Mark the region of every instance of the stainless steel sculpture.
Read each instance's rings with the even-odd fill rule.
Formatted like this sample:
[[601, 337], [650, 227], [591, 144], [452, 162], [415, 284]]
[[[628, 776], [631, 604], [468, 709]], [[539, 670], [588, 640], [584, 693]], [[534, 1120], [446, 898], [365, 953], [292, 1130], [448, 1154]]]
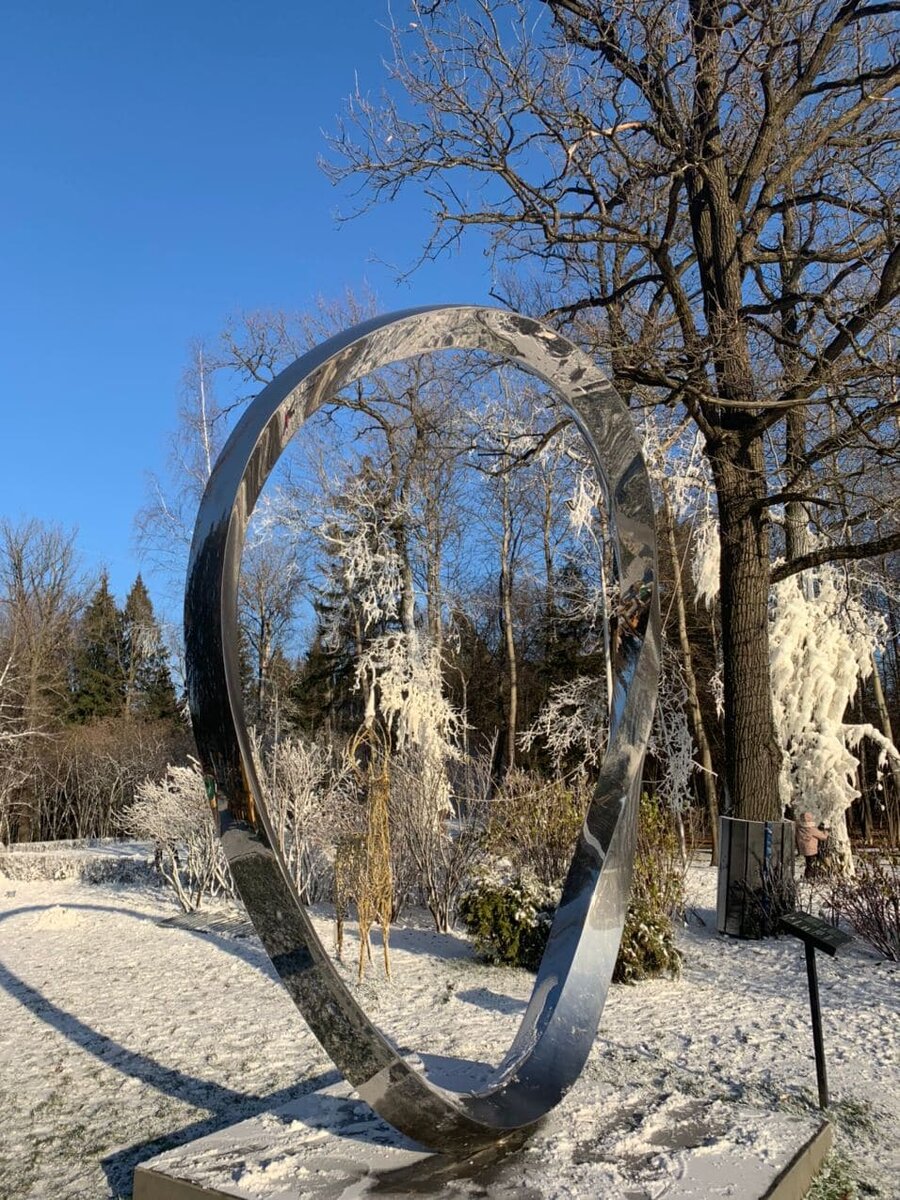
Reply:
[[[196, 740], [234, 882], [272, 962], [305, 1020], [358, 1094], [394, 1126], [431, 1149], [470, 1152], [536, 1124], [563, 1096], [579, 1076], [595, 1036], [618, 950], [630, 886], [642, 762], [656, 699], [659, 651], [656, 546], [649, 480], [629, 413], [607, 380], [584, 353], [547, 326], [507, 311], [461, 306], [410, 310], [370, 320], [322, 344], [286, 369], [254, 399], [233, 431], [208, 482], [195, 527], [186, 591], [185, 628], [188, 691]], [[613, 642], [613, 685], [609, 742], [595, 796], [579, 839], [529, 1005], [506, 1058], [475, 1092], [450, 1092], [420, 1075], [372, 1024], [337, 974], [292, 886], [276, 846], [255, 773], [241, 701], [236, 608], [241, 554], [247, 524], [260, 491], [284, 448], [306, 418], [348, 384], [377, 369], [410, 356], [452, 348], [488, 351], [546, 381], [582, 433], [606, 496], [618, 583]]]

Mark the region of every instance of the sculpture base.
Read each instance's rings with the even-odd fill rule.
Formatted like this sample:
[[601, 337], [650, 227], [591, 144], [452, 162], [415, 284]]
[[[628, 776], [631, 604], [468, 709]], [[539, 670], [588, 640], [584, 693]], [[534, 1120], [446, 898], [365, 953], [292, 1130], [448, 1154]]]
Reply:
[[489, 1196], [494, 1200], [544, 1200], [561, 1192], [626, 1200], [710, 1200], [719, 1196], [737, 1200], [800, 1200], [831, 1146], [831, 1126], [814, 1118], [764, 1112], [739, 1105], [699, 1099], [672, 1109], [666, 1121], [649, 1129], [637, 1124], [645, 1114], [628, 1111], [597, 1113], [594, 1140], [575, 1139], [585, 1132], [583, 1111], [574, 1124], [565, 1104], [523, 1145], [500, 1146], [463, 1160], [429, 1152], [391, 1129], [342, 1085], [301, 1098], [278, 1110], [241, 1123], [149, 1160], [135, 1171], [133, 1200], [334, 1200], [378, 1196], [437, 1195], [450, 1198]]

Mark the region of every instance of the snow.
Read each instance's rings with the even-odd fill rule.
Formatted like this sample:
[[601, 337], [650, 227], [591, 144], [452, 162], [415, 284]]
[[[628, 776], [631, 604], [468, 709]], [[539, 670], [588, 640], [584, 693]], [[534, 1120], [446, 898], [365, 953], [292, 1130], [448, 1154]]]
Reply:
[[[64, 881], [0, 881], [0, 1186], [3, 1200], [82, 1200], [130, 1195], [133, 1168], [142, 1161], [341, 1081], [295, 1010], [255, 938], [162, 925], [177, 909], [162, 891]], [[784, 1153], [782, 1128], [736, 1119], [737, 1103], [815, 1118], [815, 1077], [802, 949], [794, 940], [745, 943], [714, 935], [714, 870], [696, 865], [688, 878], [692, 919], [680, 937], [686, 967], [680, 980], [612, 987], [596, 1044], [581, 1080], [546, 1130], [539, 1131], [526, 1153], [552, 1165], [560, 1196], [622, 1195], [622, 1163], [638, 1164], [651, 1195], [662, 1195], [673, 1164], [661, 1149], [660, 1130], [682, 1127], [687, 1139], [702, 1107], [705, 1154], [726, 1168], [742, 1141], [764, 1157]], [[533, 978], [525, 972], [478, 965], [464, 936], [435, 934], [423, 916], [392, 930], [393, 983], [372, 970], [357, 991], [387, 1032], [435, 1074], [501, 1059], [523, 1010]], [[876, 1196], [895, 1196], [900, 1160], [895, 1130], [900, 1126], [900, 968], [856, 945], [843, 957], [818, 960], [825, 1041], [838, 1148]], [[328, 947], [334, 937], [324, 908], [315, 917]], [[355, 989], [352, 945], [346, 956], [348, 984]]]
[[846, 724], [844, 718], [859, 689], [875, 668], [873, 657], [886, 631], [882, 615], [867, 609], [843, 573], [835, 566], [826, 566], [805, 574], [807, 589], [793, 576], [773, 586], [773, 617], [769, 639], [774, 719], [783, 751], [780, 785], [783, 803], [792, 803], [797, 813], [812, 811], [815, 823], [823, 821], [832, 827], [832, 854], [849, 869], [852, 859], [845, 813], [860, 794], [856, 786], [859, 759], [851, 753], [866, 736], [880, 749], [879, 768], [883, 768], [889, 754], [897, 758], [897, 749], [871, 724]]

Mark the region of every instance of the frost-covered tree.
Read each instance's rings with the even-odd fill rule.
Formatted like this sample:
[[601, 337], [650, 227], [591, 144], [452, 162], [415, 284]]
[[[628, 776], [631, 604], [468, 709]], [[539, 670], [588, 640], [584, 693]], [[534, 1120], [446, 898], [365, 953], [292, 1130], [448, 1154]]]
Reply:
[[321, 533], [330, 557], [338, 563], [344, 588], [343, 613], [352, 616], [358, 641], [355, 678], [364, 699], [364, 724], [371, 726], [379, 720], [398, 753], [414, 747], [421, 754], [427, 793], [435, 803], [435, 817], [446, 812], [449, 794], [446, 772], [447, 760], [456, 755], [461, 722], [444, 693], [441, 653], [416, 620], [414, 585], [405, 555], [407, 512], [392, 494], [371, 478], [357, 478], [341, 494], [341, 519], [324, 522]]
[[656, 759], [660, 767], [654, 786], [655, 797], [674, 818], [683, 864], [686, 869], [688, 856], [684, 822], [684, 816], [693, 801], [695, 779], [704, 769], [703, 763], [697, 761], [688, 715], [690, 710], [684, 665], [672, 645], [664, 639], [659, 690], [647, 752]]
[[608, 731], [608, 698], [605, 680], [594, 676], [580, 675], [569, 681], [551, 687], [548, 698], [539, 711], [536, 719], [520, 736], [520, 744], [524, 750], [529, 750], [538, 742], [545, 748], [556, 771], [561, 773], [574, 762], [594, 767], [599, 765], [606, 746]]
[[854, 753], [864, 738], [875, 744], [882, 771], [889, 757], [900, 761], [896, 748], [872, 724], [846, 721], [852, 699], [873, 670], [873, 652], [886, 632], [880, 616], [866, 609], [841, 571], [824, 565], [811, 572], [806, 588], [792, 578], [774, 585], [770, 642], [774, 713], [783, 755], [780, 782], [782, 803], [791, 804], [797, 814], [809, 810], [817, 821], [829, 823], [834, 855], [842, 871], [849, 872], [853, 867], [846, 821], [846, 811], [859, 796], [856, 783], [859, 760]]
[[[663, 586], [672, 599], [666, 601], [665, 610], [674, 615], [686, 717], [692, 739], [697, 748], [699, 791], [705, 799], [712, 844], [712, 863], [718, 862], [718, 803], [709, 732], [704, 717], [700, 685], [695, 668], [695, 651], [689, 631], [687, 589], [677, 532], [679, 526], [687, 526], [693, 533], [692, 540], [696, 556], [698, 527], [703, 530], [703, 517], [709, 508], [713, 484], [708, 464], [703, 454], [703, 437], [684, 420], [673, 428], [651, 409], [644, 415], [644, 452], [658, 498], [658, 530], [668, 565], [668, 575]], [[716, 550], [719, 545], [717, 525], [714, 532]], [[716, 579], [719, 564], [716, 558]]]

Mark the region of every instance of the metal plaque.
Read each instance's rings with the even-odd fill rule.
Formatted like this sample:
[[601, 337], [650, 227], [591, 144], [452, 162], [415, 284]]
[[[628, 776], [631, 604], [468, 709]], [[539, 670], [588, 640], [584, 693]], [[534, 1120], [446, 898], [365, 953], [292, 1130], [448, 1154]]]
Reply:
[[796, 911], [781, 917], [779, 924], [781, 930], [811, 945], [816, 949], [833, 956], [853, 941], [852, 936], [823, 920], [808, 913]]

